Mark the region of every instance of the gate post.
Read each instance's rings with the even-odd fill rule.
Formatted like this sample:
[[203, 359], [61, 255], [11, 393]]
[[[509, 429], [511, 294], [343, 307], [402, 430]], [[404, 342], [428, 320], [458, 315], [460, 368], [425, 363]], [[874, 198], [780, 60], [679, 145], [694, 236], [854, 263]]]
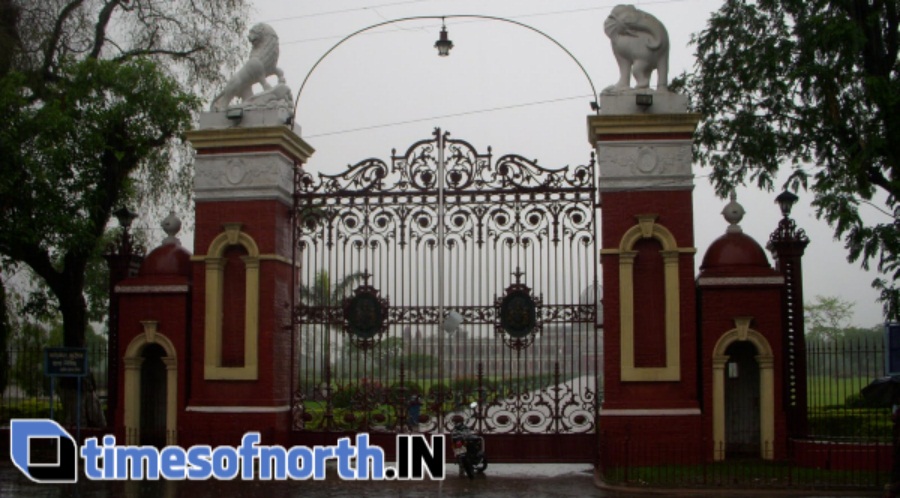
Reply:
[[604, 399], [600, 414], [601, 433], [613, 435], [631, 429], [632, 443], [643, 462], [629, 462], [636, 465], [662, 463], [667, 445], [697, 445], [701, 436], [701, 415], [698, 399], [697, 370], [697, 339], [694, 276], [693, 185], [691, 142], [700, 115], [687, 112], [687, 97], [673, 93], [645, 91], [601, 95], [601, 114], [588, 117], [589, 139], [596, 151], [602, 223], [600, 258], [603, 266], [604, 308]]
[[290, 129], [285, 109], [245, 108], [240, 114], [229, 111], [202, 113], [199, 128], [186, 136], [196, 151], [194, 190], [196, 209], [193, 266], [192, 356], [184, 432], [204, 444], [234, 444], [245, 431], [270, 428], [264, 439], [290, 431], [293, 335], [290, 327], [293, 279], [292, 242], [292, 212], [295, 175], [314, 150]]

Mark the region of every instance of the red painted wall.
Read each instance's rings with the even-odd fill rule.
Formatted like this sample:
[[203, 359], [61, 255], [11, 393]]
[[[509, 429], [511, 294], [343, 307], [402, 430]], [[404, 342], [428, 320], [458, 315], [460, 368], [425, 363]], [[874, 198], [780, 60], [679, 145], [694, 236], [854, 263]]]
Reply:
[[[677, 382], [620, 382], [620, 346], [619, 333], [621, 321], [619, 314], [619, 263], [617, 255], [603, 255], [604, 317], [604, 409], [631, 408], [694, 408], [698, 407], [696, 356], [696, 321], [694, 271], [694, 254], [682, 253], [679, 259], [680, 322], [681, 336], [681, 380]], [[656, 223], [663, 226], [673, 234], [679, 247], [690, 248], [694, 245], [692, 195], [689, 190], [666, 191], [606, 192], [602, 194], [602, 248], [607, 249], [618, 249], [622, 236], [637, 223], [636, 215], [658, 214]], [[638, 330], [661, 322], [657, 319], [664, 314], [664, 299], [659, 296], [652, 297], [645, 303], [637, 304], [640, 297], [636, 294], [635, 298], [637, 319], [635, 334], [636, 338], [653, 338], [654, 331]], [[650, 277], [635, 267], [635, 275], [643, 279]], [[650, 290], [646, 283], [638, 283], [639, 290]], [[651, 354], [665, 344], [658, 344], [649, 348]], [[661, 264], [656, 271], [662, 271]]]
[[[191, 343], [197, 367], [191, 371], [191, 404], [221, 406], [253, 406], [257, 405], [282, 406], [290, 403], [291, 377], [290, 353], [291, 349], [290, 312], [292, 276], [289, 262], [268, 259], [260, 261], [259, 332], [259, 376], [257, 381], [204, 380], [203, 362], [205, 319], [205, 263], [199, 260], [193, 264], [193, 275], [195, 286], [192, 303], [194, 310], [192, 328], [195, 332]], [[230, 201], [198, 202], [196, 208], [195, 250], [198, 255], [205, 255], [212, 241], [223, 232], [225, 223], [242, 223], [241, 231], [252, 237], [263, 255], [279, 254], [289, 261], [291, 253], [290, 211], [287, 206], [276, 200], [259, 201]], [[224, 303], [228, 307], [244, 307], [243, 298], [237, 297]], [[242, 312], [237, 312], [235, 316], [242, 316]]]

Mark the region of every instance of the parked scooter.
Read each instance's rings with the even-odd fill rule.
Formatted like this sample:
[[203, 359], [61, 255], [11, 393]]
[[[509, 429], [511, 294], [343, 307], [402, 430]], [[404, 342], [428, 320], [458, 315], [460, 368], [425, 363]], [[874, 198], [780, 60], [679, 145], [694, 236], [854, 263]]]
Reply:
[[[488, 465], [488, 461], [485, 454], [484, 440], [481, 436], [474, 434], [465, 422], [458, 422], [451, 432], [451, 438], [454, 455], [457, 460], [460, 471], [460, 476], [464, 472], [470, 479], [474, 479], [474, 474], [484, 472]], [[478, 404], [473, 402], [470, 406], [474, 414], [474, 410]]]

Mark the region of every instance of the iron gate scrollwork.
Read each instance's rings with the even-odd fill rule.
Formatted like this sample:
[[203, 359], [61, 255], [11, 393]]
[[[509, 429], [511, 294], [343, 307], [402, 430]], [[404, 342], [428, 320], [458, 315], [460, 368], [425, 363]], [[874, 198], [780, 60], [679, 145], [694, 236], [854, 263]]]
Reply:
[[[469, 420], [475, 430], [487, 434], [576, 434], [596, 431], [601, 341], [597, 329], [597, 238], [594, 164], [550, 169], [513, 153], [493, 160], [492, 152], [480, 153], [470, 143], [438, 134], [415, 143], [399, 155], [395, 149], [389, 163], [376, 158], [362, 160], [336, 175], [298, 171], [295, 180], [295, 263], [299, 268], [297, 300], [293, 306], [295, 362], [294, 429], [306, 431], [398, 431], [407, 428], [410, 396], [421, 395], [417, 429], [423, 431], [446, 430], [459, 420]], [[463, 317], [462, 325], [448, 333], [440, 326], [450, 310]]]

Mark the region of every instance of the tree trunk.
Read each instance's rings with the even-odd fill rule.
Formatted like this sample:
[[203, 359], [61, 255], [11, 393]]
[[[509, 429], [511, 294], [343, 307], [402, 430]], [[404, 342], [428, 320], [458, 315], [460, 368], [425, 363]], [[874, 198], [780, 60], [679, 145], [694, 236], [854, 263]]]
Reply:
[[[69, 267], [63, 273], [64, 288], [54, 291], [59, 301], [61, 314], [63, 319], [64, 347], [81, 348], [86, 346], [85, 340], [87, 325], [87, 305], [83, 294], [84, 282], [84, 268], [82, 264], [81, 272]], [[59, 390], [63, 411], [63, 423], [68, 426], [79, 424], [86, 427], [104, 427], [106, 423], [96, 393], [92, 373], [89, 371], [87, 376], [81, 379], [81, 389], [80, 418], [78, 412], [78, 379], [73, 377], [63, 377], [59, 383]]]
[[10, 369], [8, 352], [9, 338], [11, 334], [11, 330], [8, 318], [5, 286], [1, 276], [0, 279], [0, 395], [4, 394], [8, 381], [8, 377]]

